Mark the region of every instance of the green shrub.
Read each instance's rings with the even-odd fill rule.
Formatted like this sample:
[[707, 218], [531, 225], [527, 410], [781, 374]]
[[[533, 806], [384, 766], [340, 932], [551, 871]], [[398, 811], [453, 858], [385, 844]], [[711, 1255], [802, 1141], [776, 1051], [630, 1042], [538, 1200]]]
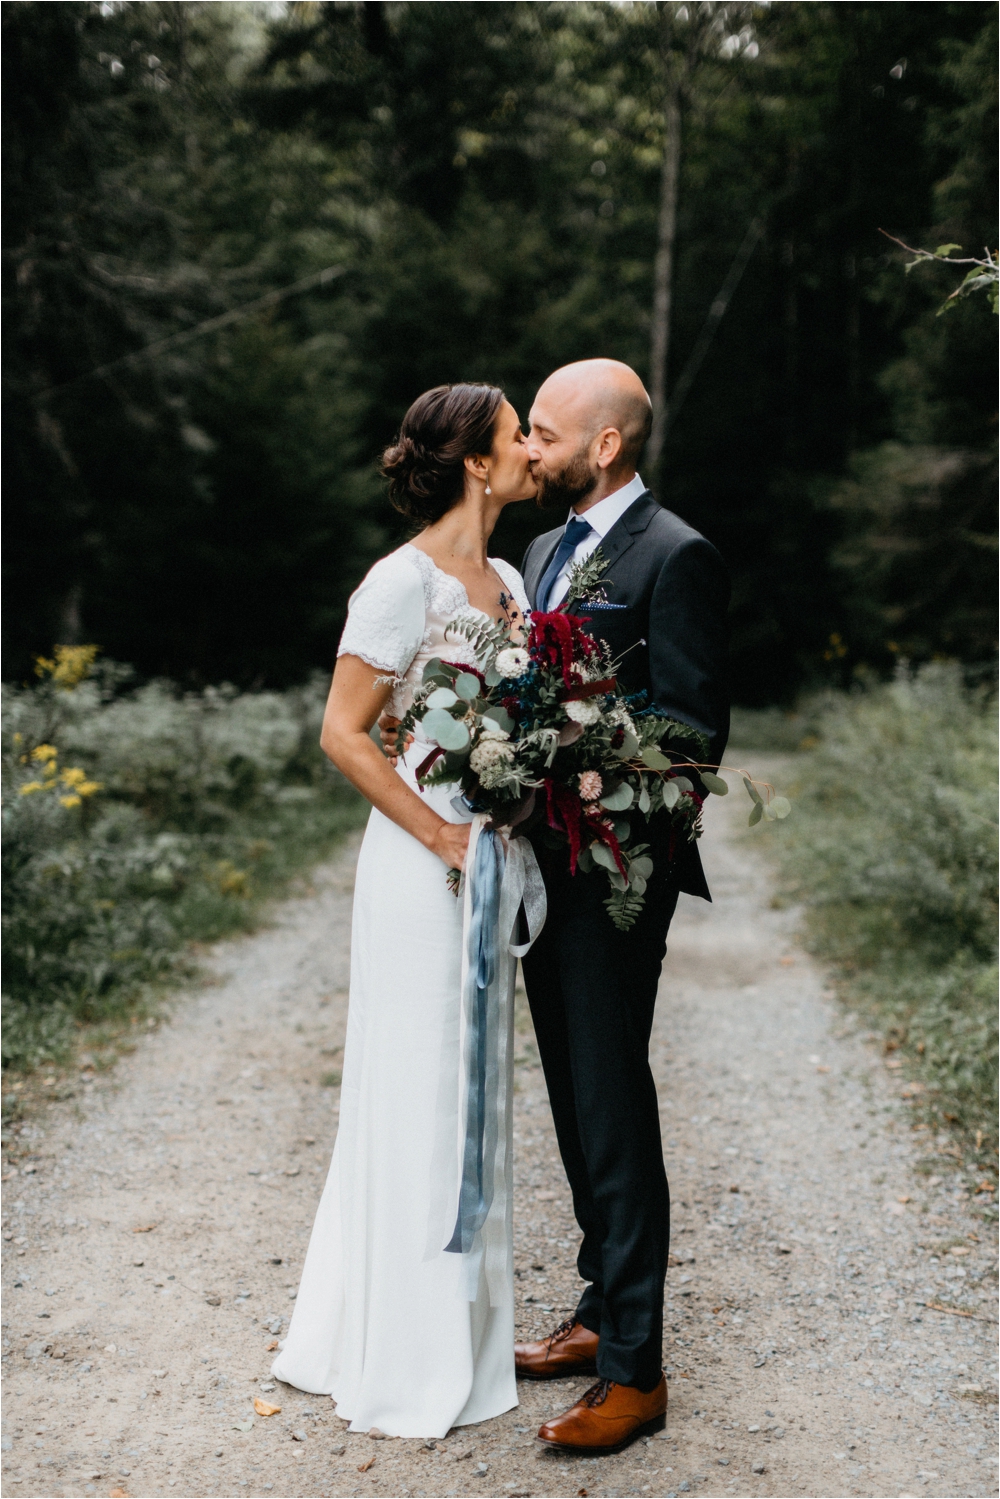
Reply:
[[839, 964], [852, 997], [884, 1028], [890, 1046], [906, 1057], [935, 1111], [981, 1141], [996, 1133], [996, 736], [994, 699], [985, 692], [967, 689], [957, 665], [936, 662], [915, 672], [901, 669], [892, 683], [828, 697], [817, 704], [819, 744], [802, 770], [802, 792], [783, 844], [789, 882], [807, 905], [809, 927], [816, 951]]
[[149, 985], [183, 971], [185, 943], [252, 928], [264, 899], [280, 891], [294, 873], [327, 853], [340, 834], [361, 820], [365, 807], [317, 747], [327, 684], [321, 678], [284, 693], [241, 693], [224, 687], [183, 694], [162, 681], [133, 688], [127, 669], [78, 658], [76, 680], [66, 648], [54, 663], [42, 663], [42, 681], [4, 690], [3, 813], [4, 1065], [26, 1067], [58, 1059], [68, 1046], [75, 1022], [97, 1021], [133, 1006]]

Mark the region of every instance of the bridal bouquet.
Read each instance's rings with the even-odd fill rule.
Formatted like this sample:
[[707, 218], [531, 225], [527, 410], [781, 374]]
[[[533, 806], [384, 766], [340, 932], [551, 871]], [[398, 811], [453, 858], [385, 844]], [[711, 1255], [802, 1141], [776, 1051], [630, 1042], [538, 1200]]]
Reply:
[[[598, 551], [572, 572], [567, 600], [556, 611], [531, 614], [526, 643], [512, 646], [506, 621], [490, 624], [470, 617], [454, 620], [446, 633], [467, 640], [472, 648], [475, 666], [436, 658], [427, 663], [411, 706], [399, 724], [397, 746], [401, 753], [417, 722], [433, 748], [417, 769], [418, 784], [457, 783], [471, 812], [485, 813], [494, 827], [512, 828], [544, 818], [546, 840], [568, 847], [571, 872], [602, 869], [611, 885], [606, 907], [619, 930], [628, 930], [640, 912], [653, 866], [647, 843], [634, 840], [652, 816], [670, 819], [670, 856], [677, 842], [700, 836], [703, 796], [685, 769], [697, 770], [702, 787], [713, 794], [727, 794], [727, 782], [693, 758], [677, 764], [659, 749], [664, 738], [687, 741], [702, 758], [709, 752], [707, 737], [688, 725], [644, 708], [644, 695], [620, 695], [608, 645], [589, 636], [569, 610], [574, 601], [597, 595], [603, 562]], [[744, 783], [753, 801], [750, 823], [787, 816], [790, 804], [744, 774]]]

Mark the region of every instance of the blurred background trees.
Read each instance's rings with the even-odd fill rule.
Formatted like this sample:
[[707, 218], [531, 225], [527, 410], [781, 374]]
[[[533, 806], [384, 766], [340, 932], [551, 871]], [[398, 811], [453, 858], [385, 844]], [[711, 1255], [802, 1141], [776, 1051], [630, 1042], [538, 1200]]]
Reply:
[[[554, 365], [601, 352], [629, 361], [651, 382], [655, 266], [664, 267], [664, 192], [676, 154], [667, 308], [663, 451], [642, 473], [660, 498], [717, 543], [734, 573], [734, 696], [748, 706], [788, 700], [804, 686], [845, 683], [858, 668], [947, 655], [982, 670], [994, 656], [995, 325], [981, 297], [935, 315], [957, 278], [945, 265], [903, 274], [904, 255], [878, 229], [920, 245], [959, 244], [971, 255], [996, 242], [996, 10], [991, 4], [788, 0], [780, 5], [574, 3], [66, 3], [5, 5], [7, 674], [21, 676], [54, 642], [94, 641], [147, 676], [280, 688], [331, 664], [348, 594], [372, 560], [404, 536], [377, 476], [377, 456], [418, 391], [447, 379], [495, 379], [525, 416], [538, 383]], [[517, 563], [528, 538], [558, 519], [521, 506], [505, 516], [496, 549]], [[327, 268], [339, 274], [205, 332], [200, 325]]]

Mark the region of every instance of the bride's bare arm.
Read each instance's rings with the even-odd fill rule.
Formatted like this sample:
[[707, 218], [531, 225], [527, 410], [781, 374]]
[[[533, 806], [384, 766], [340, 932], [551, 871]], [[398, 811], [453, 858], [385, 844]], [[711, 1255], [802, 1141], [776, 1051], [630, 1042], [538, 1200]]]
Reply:
[[396, 773], [369, 736], [391, 694], [391, 686], [378, 679], [386, 675], [355, 656], [345, 654], [338, 659], [325, 712], [320, 741], [322, 749], [341, 772], [380, 812], [412, 835], [451, 868], [463, 868], [470, 832], [469, 824], [449, 824], [431, 809]]

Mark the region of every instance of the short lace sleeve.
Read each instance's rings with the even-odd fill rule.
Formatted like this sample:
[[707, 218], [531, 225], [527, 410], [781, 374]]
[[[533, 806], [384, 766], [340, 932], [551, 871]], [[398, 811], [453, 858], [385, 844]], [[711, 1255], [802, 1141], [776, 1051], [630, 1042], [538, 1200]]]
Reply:
[[491, 558], [490, 562], [500, 578], [506, 590], [514, 597], [522, 614], [527, 614], [529, 610], [529, 603], [526, 593], [522, 576], [513, 565], [500, 558]]
[[419, 571], [404, 555], [397, 551], [376, 563], [349, 600], [348, 617], [336, 655], [353, 655], [397, 678], [404, 675], [420, 648], [425, 630], [425, 598], [423, 582]]

